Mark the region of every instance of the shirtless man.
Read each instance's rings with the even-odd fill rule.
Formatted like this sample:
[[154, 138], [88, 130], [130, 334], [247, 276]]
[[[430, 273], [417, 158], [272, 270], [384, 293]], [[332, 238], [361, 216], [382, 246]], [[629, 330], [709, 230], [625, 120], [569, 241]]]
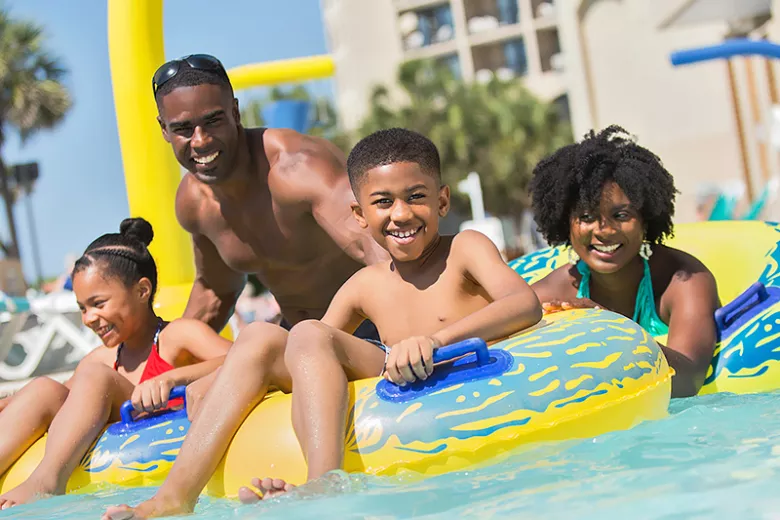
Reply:
[[240, 125], [238, 103], [223, 68], [215, 58], [197, 54], [183, 61], [177, 60], [164, 65], [155, 76], [155, 94], [159, 111], [158, 119], [165, 139], [171, 143], [176, 158], [188, 172], [181, 181], [176, 200], [176, 217], [193, 238], [197, 275], [184, 315], [205, 321], [218, 331], [225, 325], [244, 286], [247, 273], [255, 273], [276, 298], [289, 324], [323, 315], [332, 297], [345, 280], [364, 264], [387, 258], [385, 254], [357, 224], [351, 216], [349, 206], [353, 196], [349, 186], [343, 154], [328, 141], [281, 129], [245, 129]]
[[[276, 298], [284, 316], [282, 327], [266, 323], [253, 323], [243, 329], [215, 378], [194, 383], [211, 387], [200, 403], [187, 436], [167, 480], [152, 499], [132, 510], [126, 506], [108, 509], [105, 518], [138, 518], [190, 512], [239, 426], [271, 385], [290, 391], [292, 383], [282, 357], [289, 327], [305, 319], [321, 319], [338, 288], [360, 267], [386, 259], [387, 255], [352, 218], [350, 205], [353, 200], [343, 154], [329, 142], [287, 130], [242, 128], [238, 105], [223, 65], [211, 55], [194, 55], [163, 64], [154, 75], [153, 84], [163, 136], [171, 144], [178, 162], [188, 170], [177, 191], [176, 217], [193, 238], [197, 276], [183, 316], [207, 322], [217, 331], [226, 323], [245, 284], [246, 273], [255, 273]], [[373, 326], [367, 321], [356, 334], [371, 338]]]

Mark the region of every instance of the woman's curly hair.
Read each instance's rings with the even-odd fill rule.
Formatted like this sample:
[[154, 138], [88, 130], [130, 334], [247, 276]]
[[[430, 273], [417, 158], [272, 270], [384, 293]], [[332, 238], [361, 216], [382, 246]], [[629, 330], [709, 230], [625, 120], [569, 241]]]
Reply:
[[543, 160], [535, 167], [530, 185], [532, 207], [539, 230], [551, 245], [569, 244], [570, 238], [570, 219], [575, 211], [593, 211], [598, 208], [605, 184], [613, 180], [625, 193], [639, 213], [646, 231], [646, 240], [654, 244], [659, 244], [673, 235], [674, 200], [677, 192], [672, 177], [655, 154], [636, 144], [631, 136], [621, 127], [613, 125], [596, 134], [592, 129], [581, 142], [565, 146]]

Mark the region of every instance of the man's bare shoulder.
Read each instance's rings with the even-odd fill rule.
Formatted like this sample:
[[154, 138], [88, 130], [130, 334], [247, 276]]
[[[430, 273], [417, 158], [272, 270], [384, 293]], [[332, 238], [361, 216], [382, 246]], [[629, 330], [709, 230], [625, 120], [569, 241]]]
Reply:
[[207, 200], [207, 196], [202, 185], [194, 179], [190, 173], [186, 173], [182, 179], [177, 190], [175, 202], [175, 211], [177, 219], [182, 227], [187, 231], [191, 233], [196, 233], [200, 231], [200, 224], [204, 206]]
[[290, 161], [299, 161], [301, 155], [307, 159], [336, 159], [345, 157], [343, 152], [327, 139], [300, 133], [290, 129], [265, 129], [263, 133], [263, 145], [271, 167], [286, 167]]
[[304, 190], [332, 184], [335, 180], [346, 179], [346, 162], [343, 152], [326, 139], [306, 135], [287, 129], [266, 129], [263, 138], [265, 152], [269, 162], [269, 183], [280, 182], [286, 185]]

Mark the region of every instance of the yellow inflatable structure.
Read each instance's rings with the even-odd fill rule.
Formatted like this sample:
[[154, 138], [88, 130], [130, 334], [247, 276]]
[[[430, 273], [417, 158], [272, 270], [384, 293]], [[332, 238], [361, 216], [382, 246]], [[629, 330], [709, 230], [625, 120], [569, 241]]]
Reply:
[[[195, 274], [193, 256], [189, 237], [176, 220], [174, 210], [175, 195], [181, 176], [180, 168], [169, 146], [162, 138], [156, 118], [157, 112], [151, 90], [152, 76], [156, 69], [165, 62], [162, 27], [163, 0], [108, 0], [108, 41], [115, 106], [130, 214], [144, 217], [153, 225], [156, 237], [151, 249], [158, 265], [160, 290], [156, 300], [157, 313], [168, 320], [179, 317], [183, 312]], [[315, 56], [288, 60], [240, 66], [227, 72], [235, 89], [328, 77], [333, 74], [334, 64], [330, 56]]]
[[[439, 363], [430, 379], [401, 388], [378, 378], [350, 383], [350, 413], [345, 447], [345, 470], [380, 475], [434, 475], [500, 459], [512, 449], [535, 442], [590, 437], [666, 416], [673, 373], [655, 339], [630, 319], [605, 310], [585, 309], [546, 315], [538, 325], [489, 347], [480, 340], [469, 340], [437, 350]], [[162, 62], [161, 1], [109, 0], [109, 35], [114, 87], [131, 212], [148, 218], [158, 231], [157, 251], [163, 288], [161, 302], [170, 317], [181, 311], [194, 273], [188, 239], [173, 218], [173, 201], [179, 177], [178, 166], [158, 133], [150, 87], [152, 71]], [[723, 301], [735, 300], [716, 315], [721, 337], [705, 387], [706, 391], [753, 391], [780, 388], [780, 297], [780, 226], [758, 222], [711, 222], [678, 226], [671, 245], [693, 253], [714, 272]], [[134, 421], [125, 403], [122, 422], [110, 425], [93, 445], [68, 482], [68, 492], [89, 492], [108, 483], [131, 486], [160, 485], [174, 461], [190, 425], [183, 409]], [[276, 393], [259, 404], [240, 428], [205, 492], [213, 496], [232, 496], [255, 475], [272, 475], [299, 484], [305, 479], [305, 463], [291, 425], [290, 396]], [[294, 64], [268, 66], [266, 75], [256, 68], [233, 71], [237, 84], [248, 85], [307, 73], [326, 75], [333, 71], [324, 59], [314, 58]], [[530, 254], [510, 264], [532, 283], [567, 261], [559, 247]], [[46, 438], [39, 439], [0, 479], [0, 492], [6, 492], [25, 479], [42, 458]]]
[[[672, 373], [658, 345], [641, 327], [623, 316], [607, 311], [588, 309], [548, 315], [536, 326], [488, 348], [482, 340], [471, 340], [439, 349], [436, 360], [443, 362], [428, 380], [402, 388], [378, 378], [359, 381], [350, 385], [351, 411], [345, 446], [345, 470], [379, 475], [433, 475], [465, 468], [486, 461], [495, 461], [514, 448], [536, 442], [589, 437], [616, 430], [629, 428], [642, 421], [664, 417], [668, 409]], [[111, 425], [92, 447], [68, 482], [69, 491], [89, 492], [104, 484], [137, 486], [160, 485], [178, 453], [189, 425], [185, 412], [178, 411], [135, 422], [127, 410], [123, 422]], [[256, 475], [271, 475], [299, 484], [305, 480], [306, 468], [291, 422], [291, 396], [277, 393], [261, 402], [242, 425], [223, 460], [207, 486], [206, 493], [213, 496], [233, 496]], [[25, 479], [42, 458], [45, 439], [41, 439], [22, 456], [0, 481], [0, 491], [5, 492]]]

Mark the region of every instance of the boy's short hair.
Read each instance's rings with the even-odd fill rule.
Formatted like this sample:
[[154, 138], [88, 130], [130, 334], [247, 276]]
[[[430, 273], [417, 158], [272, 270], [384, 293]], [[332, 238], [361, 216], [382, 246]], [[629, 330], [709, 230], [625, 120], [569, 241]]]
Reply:
[[159, 104], [163, 97], [179, 87], [187, 87], [208, 84], [217, 85], [229, 91], [232, 97], [234, 95], [232, 85], [228, 77], [215, 71], [198, 69], [190, 67], [186, 62], [182, 62], [178, 73], [159, 87], [155, 94], [155, 100]]
[[435, 178], [437, 182], [441, 183], [440, 157], [437, 149], [433, 142], [426, 137], [416, 132], [401, 128], [390, 128], [375, 132], [364, 138], [357, 143], [349, 154], [347, 162], [347, 168], [351, 187], [356, 196], [367, 171], [380, 166], [403, 162], [417, 163], [423, 172]]

